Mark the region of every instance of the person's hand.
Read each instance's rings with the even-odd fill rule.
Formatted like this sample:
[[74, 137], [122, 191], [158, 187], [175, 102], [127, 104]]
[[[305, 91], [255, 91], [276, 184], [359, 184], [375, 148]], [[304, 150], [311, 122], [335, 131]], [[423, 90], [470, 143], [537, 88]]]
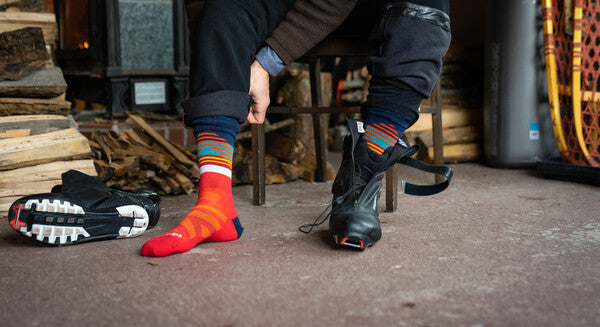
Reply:
[[247, 120], [250, 124], [260, 124], [264, 122], [266, 111], [270, 103], [269, 88], [269, 74], [256, 59], [251, 66], [250, 88], [249, 93], [252, 98], [252, 102]]

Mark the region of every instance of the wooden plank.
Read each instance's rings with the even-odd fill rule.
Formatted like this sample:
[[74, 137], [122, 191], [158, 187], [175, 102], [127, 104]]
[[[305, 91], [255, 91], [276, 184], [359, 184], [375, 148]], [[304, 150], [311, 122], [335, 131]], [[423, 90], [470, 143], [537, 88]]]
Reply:
[[150, 177], [150, 181], [156, 185], [162, 190], [163, 194], [170, 194], [172, 193], [172, 189], [171, 188], [164, 179], [157, 176], [153, 176], [155, 177]]
[[45, 45], [42, 30], [38, 28], [26, 28], [18, 30], [0, 33], [0, 80], [18, 80], [30, 73], [45, 66], [50, 57]]
[[[483, 123], [483, 111], [480, 109], [471, 109], [447, 108], [445, 105], [442, 111], [442, 125], [444, 129], [448, 128], [472, 125], [481, 124]], [[432, 126], [432, 119], [431, 115], [422, 114], [416, 123], [407, 130], [411, 132], [418, 131], [431, 130]]]
[[49, 181], [35, 182], [15, 184], [10, 184], [3, 186], [0, 190], [0, 197], [21, 197], [33, 194], [45, 193], [50, 192], [53, 186], [60, 184], [60, 180], [51, 180]]
[[56, 97], [61, 95], [67, 90], [67, 85], [62, 73], [62, 70], [58, 67], [51, 67], [36, 70], [24, 76], [18, 80], [10, 80], [0, 81], [0, 96], [8, 97], [45, 98]]
[[23, 137], [28, 136], [32, 133], [30, 129], [11, 129], [13, 130], [8, 130], [4, 132], [0, 132], [0, 138], [8, 138]]
[[0, 7], [2, 7], [18, 3], [22, 0], [0, 0]]
[[47, 99], [12, 98], [0, 98], [0, 116], [17, 115], [48, 114], [55, 114], [68, 115], [71, 105], [70, 101]]
[[196, 161], [197, 160], [197, 156], [193, 153], [188, 150], [182, 146], [170, 140], [168, 140], [171, 144], [184, 154], [189, 158], [192, 160]]
[[63, 173], [71, 169], [77, 170], [91, 176], [97, 176], [96, 170], [92, 159], [87, 159], [85, 160], [60, 161], [43, 164], [6, 171], [0, 171], [0, 188], [2, 188], [9, 184], [26, 183], [41, 181], [55, 180], [60, 181], [62, 173]]
[[192, 182], [185, 176], [180, 172], [175, 172], [174, 174], [174, 178], [178, 183], [181, 187], [183, 192], [187, 194], [191, 194], [194, 189], [194, 186]]
[[54, 132], [20, 138], [0, 139], [0, 170], [5, 170], [40, 164], [55, 161], [74, 159], [82, 159], [90, 156], [91, 150], [87, 138], [81, 134], [75, 129], [71, 128]]
[[7, 132], [8, 130], [19, 129], [30, 129], [30, 135], [37, 135], [69, 128], [72, 127], [70, 119], [68, 117], [57, 115], [18, 115], [14, 116], [6, 116], [0, 117], [0, 133]]
[[[480, 125], [474, 125], [470, 126], [443, 129], [443, 144], [445, 145], [465, 143], [472, 143], [482, 139], [483, 137], [483, 127]], [[408, 131], [403, 135], [413, 144], [418, 143], [428, 147], [433, 146], [433, 136], [431, 130], [424, 130], [422, 131]]]
[[10, 208], [13, 202], [22, 197], [18, 196], [10, 196], [8, 197], [4, 197], [0, 198], [0, 217], [2, 217], [6, 218], [7, 216], [7, 212]]
[[21, 29], [27, 27], [37, 27], [41, 28], [44, 35], [44, 40], [47, 45], [52, 45], [56, 39], [57, 33], [56, 15], [52, 13], [42, 13], [20, 12], [0, 12], [0, 33], [10, 31]]
[[[482, 147], [481, 143], [467, 143], [463, 144], [444, 145], [443, 149], [444, 153], [444, 163], [453, 163], [462, 162], [475, 161], [481, 158], [483, 154]], [[431, 158], [433, 158], [433, 148], [431, 147], [427, 149], [427, 154], [428, 158], [422, 158], [419, 153], [417, 157], [422, 160], [431, 162]]]
[[100, 147], [101, 152], [108, 163], [110, 165], [112, 162], [113, 150], [105, 141], [102, 135], [99, 131], [94, 131], [92, 134], [92, 138]]

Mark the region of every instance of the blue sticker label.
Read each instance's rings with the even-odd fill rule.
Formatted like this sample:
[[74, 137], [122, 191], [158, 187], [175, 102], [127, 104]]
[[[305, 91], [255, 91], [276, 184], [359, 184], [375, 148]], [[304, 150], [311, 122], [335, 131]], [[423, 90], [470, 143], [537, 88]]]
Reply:
[[530, 122], [529, 135], [529, 139], [532, 140], [538, 140], [539, 138], [539, 124], [536, 122], [532, 122], [531, 124]]

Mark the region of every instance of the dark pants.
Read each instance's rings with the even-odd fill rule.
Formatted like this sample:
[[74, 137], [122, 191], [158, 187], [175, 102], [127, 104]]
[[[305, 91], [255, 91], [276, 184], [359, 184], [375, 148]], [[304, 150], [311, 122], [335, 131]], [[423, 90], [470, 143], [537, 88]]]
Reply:
[[[191, 58], [190, 99], [183, 102], [187, 126], [194, 119], [207, 116], [223, 115], [235, 118], [241, 123], [246, 120], [252, 99], [248, 93], [250, 80], [250, 67], [258, 50], [263, 46], [265, 41], [293, 4], [295, 0], [208, 0], [201, 11], [197, 6], [199, 2], [187, 1], [188, 17], [191, 34]], [[363, 109], [371, 107], [393, 111], [403, 116], [411, 124], [418, 119], [418, 105], [423, 98], [430, 95], [441, 72], [442, 60], [450, 42], [449, 20], [447, 20], [448, 0], [414, 0], [409, 3], [402, 1], [360, 0], [356, 8], [339, 30], [356, 28], [353, 17], [361, 16], [362, 30], [370, 30], [364, 23], [374, 25], [371, 36], [372, 50], [369, 56], [368, 69], [373, 78], [369, 90], [369, 95]]]

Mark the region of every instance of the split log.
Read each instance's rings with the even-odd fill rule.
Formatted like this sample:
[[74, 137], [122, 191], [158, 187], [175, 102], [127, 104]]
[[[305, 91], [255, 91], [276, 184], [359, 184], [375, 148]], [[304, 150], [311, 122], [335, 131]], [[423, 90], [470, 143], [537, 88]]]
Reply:
[[192, 160], [184, 154], [178, 149], [171, 145], [168, 140], [167, 140], [159, 134], [146, 123], [143, 119], [139, 117], [134, 115], [130, 115], [127, 121], [132, 122], [136, 124], [141, 128], [149, 135], [160, 144], [177, 160], [183, 164], [187, 167], [193, 170], [198, 170], [198, 176], [199, 172], [198, 168], [194, 168], [196, 164], [196, 162]]
[[40, 98], [60, 97], [67, 89], [67, 85], [62, 73], [62, 70], [58, 67], [51, 67], [36, 70], [15, 81], [8, 80], [4, 81], [0, 81], [0, 96], [9, 97]]
[[37, 27], [42, 29], [44, 40], [46, 45], [52, 45], [56, 39], [57, 31], [56, 16], [52, 13], [38, 13], [24, 12], [12, 13], [0, 12], [0, 33], [31, 27]]
[[275, 132], [270, 134], [266, 139], [266, 153], [284, 162], [293, 164], [297, 164], [300, 159], [305, 156], [307, 150], [303, 143], [299, 140], [280, 133]]
[[22, 0], [0, 0], [0, 7], [4, 7], [15, 4], [20, 2]]
[[[442, 124], [443, 128], [448, 128], [465, 126], [483, 123], [483, 111], [480, 109], [470, 109], [450, 108], [444, 107], [442, 111]], [[410, 127], [407, 131], [413, 132], [418, 131], [432, 130], [432, 115], [426, 114], [422, 114], [416, 123]]]
[[266, 184], [278, 184], [287, 182], [299, 178], [301, 172], [297, 165], [295, 165], [279, 161], [275, 158], [271, 156], [266, 156], [265, 161], [266, 159], [266, 178], [265, 180]]
[[0, 81], [7, 79], [12, 80], [17, 80], [29, 73], [45, 65], [46, 61], [51, 59], [46, 49], [41, 28], [25, 28], [20, 30], [0, 33]]
[[[137, 188], [150, 188], [161, 194], [177, 194], [184, 193], [189, 194], [193, 191], [199, 176], [199, 170], [195, 161], [191, 161], [195, 156], [180, 146], [163, 139], [147, 125], [141, 117], [135, 117], [139, 120], [134, 122], [142, 128], [129, 129], [117, 134], [111, 131], [93, 133], [91, 143], [94, 149], [96, 167], [101, 180], [111, 187], [116, 187], [126, 190], [131, 190]], [[180, 158], [186, 158], [186, 165], [172, 155], [172, 151], [178, 151]], [[156, 135], [150, 136], [144, 127], [151, 129]], [[164, 144], [171, 146], [171, 151], [166, 150]], [[193, 162], [195, 168], [189, 168], [189, 162]]]
[[0, 188], [6, 187], [8, 184], [27, 183], [32, 183], [38, 181], [61, 181], [61, 174], [71, 169], [78, 170], [91, 176], [96, 176], [96, 172], [92, 159], [87, 159], [85, 160], [59, 161], [27, 167], [15, 169], [8, 171], [0, 171]]
[[40, 99], [18, 98], [0, 98], [0, 116], [17, 115], [49, 114], [68, 115], [71, 103], [68, 101], [53, 99]]
[[12, 203], [19, 198], [25, 196], [32, 194], [49, 192], [54, 185], [58, 185], [62, 183], [61, 178], [61, 174], [71, 169], [80, 171], [91, 176], [96, 176], [96, 171], [92, 160], [76, 160], [72, 161], [61, 161], [5, 171], [0, 171], [0, 216], [6, 213]]
[[[300, 179], [301, 178], [308, 181], [314, 182], [315, 180], [316, 161], [316, 157], [314, 152], [307, 152], [305, 156], [301, 158], [298, 164], [299, 167], [301, 171]], [[335, 177], [335, 171], [332, 165], [328, 161], [326, 165], [327, 171], [327, 179], [332, 181]]]
[[[448, 145], [444, 145], [443, 149], [444, 153], [444, 163], [453, 163], [462, 162], [475, 161], [481, 158], [483, 154], [482, 143], [474, 143], [454, 144]], [[434, 153], [432, 147], [426, 148], [426, 147], [417, 153], [417, 159], [427, 162], [432, 162]]]
[[31, 130], [29, 129], [11, 129], [13, 130], [8, 130], [4, 132], [0, 132], [0, 138], [10, 138], [21, 137], [30, 136], [31, 134]]
[[18, 115], [14, 116], [8, 116], [0, 117], [0, 134], [10, 130], [19, 129], [26, 129], [30, 130], [30, 135], [37, 135], [69, 128], [75, 127], [75, 122], [67, 117], [58, 115]]
[[[446, 145], [477, 142], [483, 139], [483, 128], [480, 124], [475, 126], [468, 126], [443, 129], [443, 144]], [[414, 144], [418, 143], [427, 147], [433, 146], [433, 134], [430, 130], [425, 131], [408, 131], [403, 134], [408, 139], [409, 143]]]
[[55, 161], [89, 158], [91, 150], [87, 139], [75, 129], [71, 128], [54, 132], [20, 138], [0, 139], [0, 170], [6, 170], [35, 165]]

